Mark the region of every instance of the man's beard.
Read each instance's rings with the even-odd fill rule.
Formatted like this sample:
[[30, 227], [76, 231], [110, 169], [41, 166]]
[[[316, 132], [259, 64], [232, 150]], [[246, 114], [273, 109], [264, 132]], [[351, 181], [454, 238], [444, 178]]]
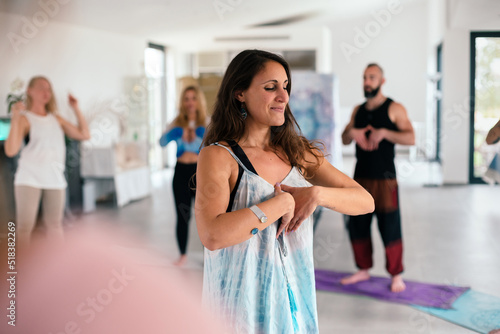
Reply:
[[378, 93], [380, 89], [380, 86], [377, 87], [373, 89], [371, 90], [373, 91], [366, 91], [368, 90], [364, 89], [364, 94], [365, 98], [371, 98], [375, 97]]

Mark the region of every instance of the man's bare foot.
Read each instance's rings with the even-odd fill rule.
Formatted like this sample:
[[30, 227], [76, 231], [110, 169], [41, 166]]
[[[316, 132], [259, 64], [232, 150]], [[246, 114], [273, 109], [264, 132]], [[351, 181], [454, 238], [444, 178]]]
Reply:
[[174, 265], [181, 267], [187, 262], [187, 255], [184, 254], [179, 257], [179, 258], [175, 263], [174, 261]]
[[401, 276], [402, 275], [396, 275], [392, 277], [391, 282], [391, 291], [397, 293], [404, 291], [406, 288], [406, 286]]
[[359, 270], [358, 272], [350, 276], [344, 277], [346, 278], [341, 279], [340, 283], [344, 285], [347, 285], [356, 283], [362, 281], [368, 280], [370, 277], [368, 270]]
[[487, 334], [500, 334], [500, 329], [496, 329], [491, 331]]

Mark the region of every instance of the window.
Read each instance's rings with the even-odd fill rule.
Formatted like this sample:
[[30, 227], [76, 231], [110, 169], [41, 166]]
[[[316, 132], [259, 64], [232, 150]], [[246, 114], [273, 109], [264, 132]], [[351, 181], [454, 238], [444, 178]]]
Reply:
[[148, 118], [149, 126], [148, 141], [150, 149], [149, 154], [149, 160], [151, 171], [157, 171], [163, 168], [163, 163], [162, 148], [159, 146], [158, 141], [162, 133], [162, 126], [166, 113], [166, 71], [165, 67], [166, 63], [165, 50], [163, 46], [150, 43], [145, 51], [145, 71], [148, 84]]

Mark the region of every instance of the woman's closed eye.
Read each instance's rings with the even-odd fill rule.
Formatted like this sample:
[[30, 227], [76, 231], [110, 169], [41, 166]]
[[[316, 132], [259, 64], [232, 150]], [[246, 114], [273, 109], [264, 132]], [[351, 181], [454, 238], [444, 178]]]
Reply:
[[[276, 87], [278, 87], [274, 85], [272, 86], [267, 86], [263, 88], [267, 91], [272, 91], [276, 90]], [[285, 90], [287, 90], [287, 86], [286, 86], [282, 88]]]

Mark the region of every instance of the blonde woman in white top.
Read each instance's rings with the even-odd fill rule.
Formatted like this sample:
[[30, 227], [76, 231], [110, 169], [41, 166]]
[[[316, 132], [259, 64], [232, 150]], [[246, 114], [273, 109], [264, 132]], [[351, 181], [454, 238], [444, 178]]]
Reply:
[[62, 240], [63, 236], [62, 221], [65, 202], [65, 192], [67, 185], [64, 175], [65, 163], [65, 146], [64, 135], [77, 140], [86, 140], [90, 138], [87, 124], [78, 106], [78, 101], [70, 94], [67, 101], [75, 113], [78, 123], [77, 127], [57, 114], [57, 108], [51, 84], [46, 77], [37, 76], [32, 78], [29, 83], [26, 94], [26, 104], [19, 102], [13, 105], [10, 132], [5, 144], [5, 152], [7, 156], [13, 157], [20, 151], [24, 137], [29, 134], [29, 142], [21, 151], [14, 182], [16, 209], [16, 234], [19, 246], [28, 244], [35, 225], [40, 202], [42, 202], [42, 219], [48, 237], [55, 239]]

